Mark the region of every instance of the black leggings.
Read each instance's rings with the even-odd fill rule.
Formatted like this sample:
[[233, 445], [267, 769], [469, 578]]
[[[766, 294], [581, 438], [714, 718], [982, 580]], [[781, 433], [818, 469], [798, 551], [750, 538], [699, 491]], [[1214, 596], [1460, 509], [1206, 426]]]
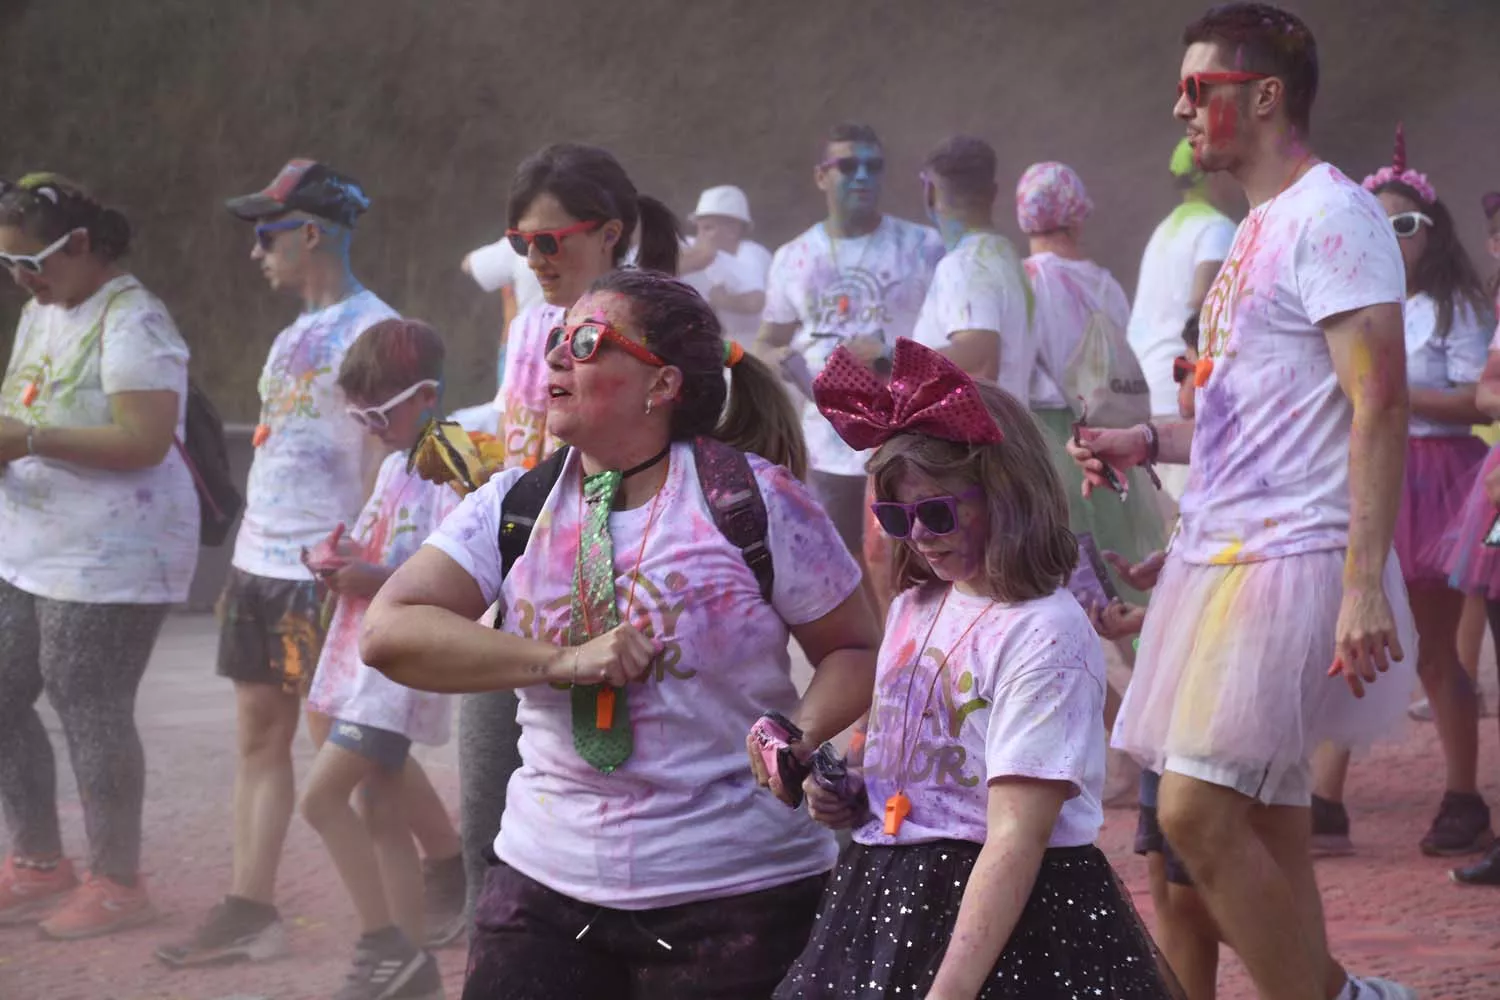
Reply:
[[165, 605], [77, 603], [40, 598], [0, 581], [0, 798], [18, 857], [49, 858], [62, 854], [57, 804], [55, 758], [36, 704], [44, 690], [60, 719], [79, 789], [89, 847], [88, 867], [92, 872], [129, 884], [139, 872], [145, 775], [144, 755], [134, 720], [136, 694], [169, 606]]

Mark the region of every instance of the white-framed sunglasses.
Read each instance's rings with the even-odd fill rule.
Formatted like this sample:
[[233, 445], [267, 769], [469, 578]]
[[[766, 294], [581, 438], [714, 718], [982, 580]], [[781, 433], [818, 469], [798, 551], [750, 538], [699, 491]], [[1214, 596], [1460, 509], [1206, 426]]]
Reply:
[[346, 409], [347, 414], [365, 428], [375, 431], [385, 430], [389, 425], [388, 412], [408, 400], [424, 387], [438, 387], [440, 383], [436, 380], [426, 379], [413, 384], [380, 406], [363, 409], [351, 406]]
[[1411, 211], [1390, 216], [1390, 222], [1396, 236], [1401, 239], [1408, 239], [1414, 237], [1423, 225], [1432, 226], [1434, 221], [1425, 214], [1419, 211]]
[[51, 256], [61, 251], [75, 234], [83, 230], [73, 229], [39, 252], [31, 255], [14, 255], [0, 252], [0, 264], [13, 274], [20, 270], [33, 275], [38, 275], [42, 272], [45, 261]]

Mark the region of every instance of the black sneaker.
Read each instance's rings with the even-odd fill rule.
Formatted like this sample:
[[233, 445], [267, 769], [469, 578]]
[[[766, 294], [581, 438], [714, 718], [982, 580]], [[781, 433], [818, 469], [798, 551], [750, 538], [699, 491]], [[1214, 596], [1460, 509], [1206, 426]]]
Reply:
[[1461, 885], [1494, 887], [1500, 885], [1500, 843], [1495, 843], [1481, 860], [1470, 866], [1450, 870], [1450, 880]]
[[467, 928], [466, 900], [467, 894], [466, 870], [461, 855], [441, 861], [423, 861], [423, 872], [425, 903], [425, 924], [427, 931], [426, 947], [435, 949], [449, 946], [461, 940]]
[[286, 956], [290, 950], [286, 932], [275, 907], [227, 895], [224, 900], [213, 907], [191, 939], [180, 943], [163, 945], [155, 950], [156, 957], [169, 966], [180, 968], [245, 961], [264, 961]]
[[361, 937], [356, 946], [353, 968], [342, 987], [334, 996], [333, 1000], [444, 1000], [444, 992], [437, 962], [430, 953], [418, 949], [397, 929], [393, 927]]
[[1494, 839], [1491, 827], [1489, 807], [1478, 793], [1458, 793], [1450, 791], [1445, 793], [1431, 828], [1419, 845], [1423, 853], [1432, 856], [1454, 856], [1481, 852], [1488, 848]]
[[1311, 800], [1311, 822], [1312, 826], [1311, 853], [1313, 857], [1327, 857], [1346, 856], [1355, 852], [1350, 835], [1350, 824], [1347, 811], [1343, 803], [1312, 795]]

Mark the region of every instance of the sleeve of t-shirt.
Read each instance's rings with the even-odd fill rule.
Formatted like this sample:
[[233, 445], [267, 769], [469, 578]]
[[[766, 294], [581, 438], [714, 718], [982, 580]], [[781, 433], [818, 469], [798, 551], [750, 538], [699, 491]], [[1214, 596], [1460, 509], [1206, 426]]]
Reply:
[[1488, 342], [1488, 331], [1481, 319], [1467, 304], [1458, 304], [1455, 309], [1452, 328], [1447, 339], [1447, 378], [1452, 384], [1459, 385], [1475, 384], [1479, 381], [1487, 360]]
[[489, 482], [465, 498], [459, 505], [424, 542], [452, 558], [478, 584], [486, 604], [493, 604], [500, 594], [502, 575], [498, 536], [504, 498], [526, 470], [515, 467], [498, 473]]
[[771, 604], [790, 627], [814, 622], [836, 609], [862, 585], [861, 569], [844, 544], [832, 522], [807, 488], [787, 470], [754, 457], [750, 458], [765, 502], [767, 517], [767, 545], [771, 553], [774, 576]]
[[[1004, 676], [995, 687], [986, 739], [986, 780], [1009, 777], [1069, 782], [1075, 796], [1085, 783], [1093, 740], [1102, 739], [1103, 685], [1089, 666], [1089, 640], [1097, 648], [1098, 638], [1080, 633], [1089, 623], [1080, 613], [1074, 623], [1052, 614], [1029, 625], [1029, 633], [1002, 645]], [[997, 663], [990, 668], [999, 672], [1002, 665]]]
[[1342, 313], [1379, 304], [1404, 302], [1405, 296], [1405, 271], [1400, 249], [1386, 216], [1373, 204], [1367, 206], [1351, 195], [1347, 200], [1330, 204], [1325, 212], [1311, 220], [1295, 248], [1294, 263], [1298, 291], [1308, 318], [1315, 324]]
[[758, 275], [759, 287], [764, 288], [772, 262], [772, 255], [770, 251], [760, 244], [748, 241], [741, 244], [739, 251], [737, 255], [746, 266]]
[[1236, 230], [1235, 224], [1226, 218], [1216, 218], [1203, 228], [1194, 245], [1194, 267], [1209, 262], [1221, 262], [1226, 259], [1232, 246]]
[[106, 396], [124, 392], [168, 390], [179, 393], [185, 392], [189, 351], [166, 312], [153, 304], [125, 307], [122, 301], [109, 307], [102, 334], [101, 383]]
[[484, 292], [494, 292], [505, 286], [512, 284], [514, 280], [514, 265], [519, 259], [512, 248], [503, 240], [474, 250], [469, 257], [470, 274]]
[[787, 244], [778, 249], [774, 255], [766, 281], [766, 301], [763, 313], [763, 322], [774, 324], [797, 324], [800, 318], [791, 297], [790, 288], [791, 270], [790, 266], [793, 244]]

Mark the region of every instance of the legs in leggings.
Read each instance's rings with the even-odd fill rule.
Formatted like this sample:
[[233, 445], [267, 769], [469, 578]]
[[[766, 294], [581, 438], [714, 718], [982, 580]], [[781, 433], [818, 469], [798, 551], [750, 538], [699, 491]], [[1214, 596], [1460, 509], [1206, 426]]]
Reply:
[[465, 695], [460, 702], [459, 744], [460, 784], [461, 788], [460, 823], [468, 891], [467, 912], [473, 913], [475, 900], [484, 883], [487, 866], [486, 854], [499, 830], [510, 776], [520, 764], [518, 745], [517, 696], [513, 691]]
[[139, 868], [145, 778], [144, 755], [134, 721], [135, 696], [168, 608], [163, 605], [96, 605], [40, 599], [0, 581], [0, 795], [17, 854], [41, 858], [57, 857], [62, 851], [57, 812], [54, 753], [34, 704], [44, 690], [60, 719], [79, 789], [89, 845], [89, 870], [124, 884], [133, 884]]

